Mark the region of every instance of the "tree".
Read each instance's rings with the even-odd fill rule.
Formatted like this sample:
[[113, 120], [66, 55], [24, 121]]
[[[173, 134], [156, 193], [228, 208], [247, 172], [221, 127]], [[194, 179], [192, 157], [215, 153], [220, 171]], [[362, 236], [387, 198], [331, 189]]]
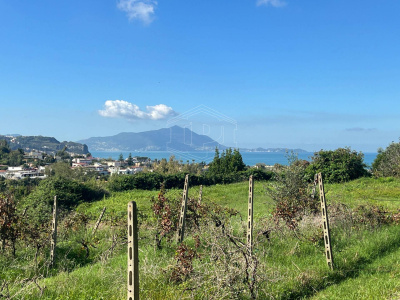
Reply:
[[133, 159], [131, 154], [130, 152], [127, 160], [127, 162], [128, 166], [132, 166], [133, 164]]
[[218, 174], [222, 175], [223, 174], [228, 174], [237, 173], [241, 171], [245, 170], [245, 165], [243, 162], [242, 157], [238, 149], [233, 150], [229, 148], [222, 152], [221, 156], [218, 150], [216, 147], [214, 159], [210, 164], [208, 172], [215, 175]]
[[51, 176], [57, 177], [60, 178], [64, 178], [73, 179], [73, 172], [71, 168], [69, 163], [63, 162], [58, 162], [46, 167], [45, 174], [50, 177]]
[[9, 146], [6, 140], [0, 140], [0, 158], [3, 154], [7, 154], [11, 152], [9, 151], [11, 151]]
[[18, 150], [10, 152], [8, 158], [8, 165], [13, 166], [20, 166], [23, 162], [24, 155], [22, 150], [20, 149], [18, 149]]
[[57, 156], [61, 157], [62, 160], [68, 160], [72, 157], [71, 156], [66, 150], [67, 150], [67, 146], [64, 146], [63, 149], [57, 152], [56, 155]]
[[238, 149], [235, 149], [233, 152], [231, 163], [232, 164], [232, 168], [234, 172], [238, 172], [244, 170], [246, 166], [245, 165], [243, 161], [242, 157]]
[[219, 174], [221, 171], [221, 167], [220, 156], [218, 148], [216, 146], [214, 158], [212, 162], [210, 163], [209, 167], [209, 171], [210, 173]]
[[118, 161], [123, 162], [124, 160], [123, 155], [121, 152], [118, 159]]
[[24, 151], [21, 149], [16, 150], [12, 151], [8, 144], [6, 140], [0, 140], [0, 164], [2, 164], [12, 166], [18, 166], [22, 165], [24, 158]]
[[321, 172], [325, 182], [330, 183], [336, 183], [350, 181], [368, 175], [367, 167], [363, 160], [364, 156], [362, 152], [357, 152], [348, 147], [344, 148], [339, 148], [335, 150], [321, 150], [318, 152], [314, 153], [311, 164], [307, 167], [306, 171], [308, 175], [308, 179], [312, 180], [315, 174]]
[[388, 177], [386, 176], [400, 177], [400, 143], [396, 143], [392, 142], [384, 151], [382, 148], [378, 149], [378, 154], [372, 165], [372, 171], [375, 176], [380, 177]]

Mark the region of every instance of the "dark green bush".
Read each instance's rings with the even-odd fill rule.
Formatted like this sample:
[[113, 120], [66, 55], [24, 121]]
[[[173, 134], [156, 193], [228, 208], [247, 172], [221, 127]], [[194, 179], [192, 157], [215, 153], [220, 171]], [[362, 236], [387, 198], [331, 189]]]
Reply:
[[[153, 172], [151, 173], [140, 173], [133, 175], [112, 175], [108, 183], [108, 187], [110, 191], [122, 191], [135, 189], [154, 190], [158, 190], [163, 182], [166, 189], [177, 188], [182, 188], [184, 185], [185, 176], [186, 174], [182, 172], [173, 174], [162, 174]], [[244, 171], [225, 174], [214, 174], [207, 172], [200, 175], [189, 174], [189, 182], [191, 186], [200, 185], [204, 185], [225, 184], [243, 181], [248, 179], [250, 175], [253, 175], [255, 180], [269, 180], [273, 177], [273, 172], [269, 171], [254, 169], [249, 169]]]
[[37, 188], [29, 196], [22, 200], [22, 206], [27, 208], [27, 215], [37, 222], [47, 222], [51, 215], [54, 196], [57, 196], [59, 211], [67, 211], [81, 203], [101, 199], [104, 195], [104, 191], [98, 188], [97, 189], [88, 186], [80, 182], [70, 179], [53, 177], [41, 181]]
[[324, 150], [314, 153], [311, 163], [306, 170], [307, 176], [310, 181], [313, 179], [315, 174], [321, 172], [325, 183], [334, 183], [345, 182], [369, 175], [364, 162], [364, 156], [362, 152], [357, 152], [348, 148], [339, 148], [335, 150]]

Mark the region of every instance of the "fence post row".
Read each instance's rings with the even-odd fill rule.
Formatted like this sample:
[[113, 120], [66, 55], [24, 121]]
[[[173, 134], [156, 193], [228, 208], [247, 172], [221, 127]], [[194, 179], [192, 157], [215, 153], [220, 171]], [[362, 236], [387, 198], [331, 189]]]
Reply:
[[326, 202], [323, 182], [321, 173], [317, 173], [319, 174], [317, 175], [319, 188], [321, 207], [322, 216], [323, 228], [324, 238], [325, 252], [327, 263], [330, 269], [333, 270], [333, 257], [331, 244], [330, 233], [328, 215]]
[[253, 235], [253, 200], [254, 194], [253, 189], [254, 191], [254, 186], [253, 175], [251, 175], [249, 179], [249, 189], [248, 208], [248, 217], [247, 236], [247, 246], [249, 254], [251, 255], [252, 251]]
[[139, 269], [138, 265], [139, 261], [138, 256], [138, 242], [137, 213], [137, 209], [136, 202], [132, 201], [128, 203], [128, 262], [127, 291], [127, 300], [139, 300]]
[[106, 210], [106, 207], [104, 207], [94, 227], [92, 231], [92, 235], [94, 236], [98, 228], [104, 214]]
[[53, 266], [56, 256], [56, 251], [57, 231], [57, 196], [54, 196], [53, 215], [52, 223], [51, 242], [50, 261], [50, 266]]
[[179, 222], [178, 233], [178, 242], [183, 242], [184, 238], [185, 222], [186, 213], [187, 209], [188, 187], [188, 181], [189, 177], [188, 173], [185, 177], [185, 181], [184, 185], [183, 196], [181, 205], [181, 209]]

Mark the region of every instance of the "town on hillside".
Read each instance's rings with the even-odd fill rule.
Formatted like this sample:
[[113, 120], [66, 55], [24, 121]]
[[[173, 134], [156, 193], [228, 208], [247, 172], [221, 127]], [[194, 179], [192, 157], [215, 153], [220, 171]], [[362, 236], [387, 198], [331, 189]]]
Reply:
[[65, 151], [65, 149], [53, 155], [36, 150], [31, 150], [26, 153], [21, 149], [13, 151], [7, 148], [7, 144], [3, 143], [0, 149], [0, 177], [7, 179], [41, 178], [45, 178], [51, 173], [51, 164], [58, 162], [68, 162], [71, 169], [82, 168], [84, 173], [95, 172], [100, 176], [104, 176], [116, 174], [135, 174], [142, 171], [145, 167], [149, 168], [153, 163], [151, 159], [146, 157], [134, 157], [130, 156], [124, 159], [120, 156], [119, 160], [106, 159], [100, 158], [93, 158], [90, 154], [86, 155], [79, 154]]

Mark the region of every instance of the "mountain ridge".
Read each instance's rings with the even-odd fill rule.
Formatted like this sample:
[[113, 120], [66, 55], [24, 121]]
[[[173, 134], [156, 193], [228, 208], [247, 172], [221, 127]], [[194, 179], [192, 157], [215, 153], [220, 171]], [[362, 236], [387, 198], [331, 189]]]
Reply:
[[75, 142], [67, 141], [59, 142], [56, 138], [52, 137], [38, 136], [25, 136], [15, 134], [11, 135], [0, 135], [0, 140], [6, 140], [12, 150], [22, 149], [25, 151], [30, 151], [34, 150], [50, 154], [54, 154], [59, 151], [65, 149], [68, 153], [85, 154], [89, 153], [87, 145]]
[[122, 132], [113, 136], [99, 137], [93, 137], [79, 141], [77, 142], [87, 144], [91, 151], [165, 151], [169, 150], [184, 151], [203, 151], [212, 150], [216, 147], [223, 149], [227, 149], [225, 146], [220, 144], [209, 137], [204, 135], [200, 135], [188, 129], [177, 126], [172, 127], [135, 133], [136, 132]]
[[[205, 135], [198, 134], [190, 129], [177, 126], [140, 132], [122, 132], [112, 136], [100, 137], [92, 137], [87, 139], [79, 140], [78, 143], [83, 143], [87, 145], [90, 151], [168, 151], [172, 150], [177, 151], [214, 151], [216, 147], [221, 150], [227, 149], [228, 147], [219, 143], [211, 138]], [[289, 151], [293, 151], [297, 153], [308, 152], [308, 151], [301, 149], [275, 148], [263, 148], [259, 147], [254, 149], [242, 148], [238, 150], [245, 152], [271, 152], [280, 153]]]

